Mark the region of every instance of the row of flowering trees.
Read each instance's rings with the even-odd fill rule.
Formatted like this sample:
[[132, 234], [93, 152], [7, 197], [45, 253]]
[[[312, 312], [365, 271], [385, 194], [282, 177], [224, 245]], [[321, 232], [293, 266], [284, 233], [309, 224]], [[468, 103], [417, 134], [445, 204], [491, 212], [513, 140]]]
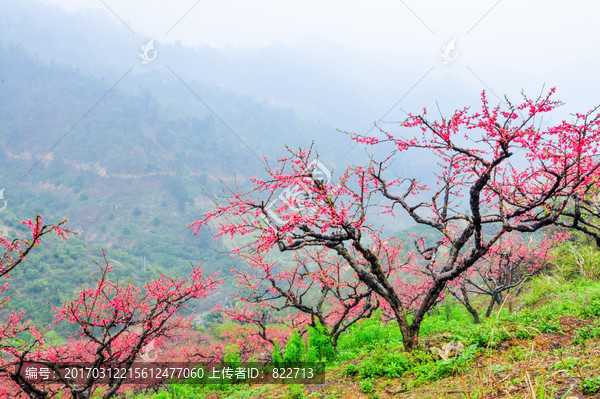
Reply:
[[[222, 310], [238, 324], [223, 333], [222, 341], [190, 329], [165, 345], [188, 359], [223, 359], [223, 352], [234, 349], [242, 360], [269, 356], [288, 340], [292, 330], [320, 332], [334, 348], [340, 337], [355, 323], [381, 309], [387, 318], [397, 323], [406, 351], [418, 349], [420, 326], [429, 311], [449, 294], [459, 299], [478, 322], [481, 316], [472, 304], [472, 295], [488, 295], [490, 301], [483, 318], [504, 301], [504, 296], [547, 263], [551, 247], [566, 236], [560, 233], [533, 241], [533, 233], [552, 226], [580, 230], [597, 239], [600, 235], [595, 216], [599, 211], [591, 195], [600, 189], [600, 121], [595, 109], [549, 127], [536, 127], [533, 122], [560, 105], [552, 89], [547, 95], [515, 105], [508, 101], [502, 106], [490, 107], [484, 92], [480, 111], [461, 109], [449, 117], [431, 121], [425, 112], [410, 116], [402, 123], [403, 135], [380, 130], [377, 136], [350, 135], [351, 139], [365, 146], [390, 146], [386, 158], [348, 167], [335, 179], [320, 170], [312, 148], [290, 152], [273, 166], [268, 161], [265, 178], [252, 177], [250, 191], [233, 190], [226, 200], [192, 224], [196, 230], [216, 226], [218, 236], [233, 238], [240, 246], [232, 251], [243, 260], [243, 265], [230, 270], [238, 286], [234, 306]], [[205, 277], [200, 267], [193, 269], [188, 278], [173, 278], [161, 275], [140, 289], [127, 282], [113, 282], [109, 279], [111, 268], [105, 256], [97, 282], [54, 311], [56, 323], [75, 323], [80, 331], [66, 343], [56, 343], [14, 311], [0, 327], [0, 377], [7, 392], [21, 392], [36, 398], [49, 397], [60, 388], [69, 390], [74, 398], [88, 398], [98, 386], [97, 378], [78, 383], [65, 379], [53, 386], [41, 386], [23, 378], [18, 367], [31, 360], [54, 369], [58, 363], [86, 362], [95, 366], [111, 365], [131, 366], [142, 349], [149, 343], [159, 343], [188, 325], [178, 312], [189, 300], [206, 297], [222, 282], [214, 275]], [[66, 239], [70, 232], [61, 224], [43, 225], [40, 217], [27, 223], [33, 238], [10, 241], [1, 238], [6, 249], [0, 265], [0, 276], [7, 276], [47, 234], [53, 232]], [[391, 162], [409, 151], [432, 155], [439, 161], [432, 168], [435, 184], [426, 184], [411, 176], [392, 176]], [[409, 218], [425, 232], [401, 239], [374, 225], [373, 212], [382, 208], [387, 227], [399, 222], [397, 217]], [[111, 380], [102, 395], [110, 398], [121, 388], [121, 380]]]

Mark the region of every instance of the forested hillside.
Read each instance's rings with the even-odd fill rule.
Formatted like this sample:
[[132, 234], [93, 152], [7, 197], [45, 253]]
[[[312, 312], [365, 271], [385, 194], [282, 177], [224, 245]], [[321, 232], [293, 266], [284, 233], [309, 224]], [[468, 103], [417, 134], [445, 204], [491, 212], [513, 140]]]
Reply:
[[[281, 141], [306, 142], [305, 132], [315, 132], [325, 143], [335, 141], [339, 133], [330, 127], [312, 124], [297, 117], [291, 109], [281, 109], [218, 89], [197, 85], [192, 85], [212, 106], [213, 114], [175, 79], [160, 82], [166, 89], [178, 97], [165, 97], [163, 106], [149, 91], [141, 89], [136, 95], [121, 91], [118, 86], [109, 92], [110, 84], [68, 66], [44, 63], [17, 45], [0, 46], [0, 157], [2, 161], [0, 177], [8, 207], [0, 213], [2, 232], [8, 234], [18, 232], [20, 220], [41, 212], [49, 222], [69, 218], [71, 228], [80, 234], [71, 241], [43, 249], [26, 261], [37, 264], [16, 273], [11, 289], [23, 293], [11, 304], [15, 309], [24, 308], [29, 316], [47, 321], [50, 316], [39, 305], [39, 298], [45, 298], [55, 306], [81, 284], [89, 282], [95, 266], [91, 260], [100, 256], [101, 247], [118, 263], [115, 273], [140, 283], [159, 270], [180, 274], [201, 261], [207, 270], [228, 270], [234, 260], [210, 239], [212, 234], [203, 231], [198, 237], [187, 226], [198, 215], [207, 210], [221, 193], [221, 183], [243, 184], [251, 174], [263, 169], [264, 160], [256, 154], [278, 153]], [[149, 79], [146, 75], [133, 74], [130, 79]], [[338, 150], [334, 146], [323, 146], [331, 153]], [[185, 111], [176, 111], [178, 105], [185, 107]], [[196, 109], [197, 116], [189, 116]]]

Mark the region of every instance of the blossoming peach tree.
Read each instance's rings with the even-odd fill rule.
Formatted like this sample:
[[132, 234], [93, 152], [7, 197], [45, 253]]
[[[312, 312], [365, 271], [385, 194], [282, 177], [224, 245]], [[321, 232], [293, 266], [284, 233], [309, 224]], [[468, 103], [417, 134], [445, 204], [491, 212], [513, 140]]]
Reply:
[[[115, 396], [124, 380], [113, 376], [106, 381], [100, 381], [102, 376], [98, 373], [90, 373], [82, 380], [74, 380], [65, 374], [63, 367], [70, 365], [100, 370], [110, 368], [129, 369], [147, 344], [158, 344], [172, 332], [186, 327], [189, 322], [178, 313], [192, 299], [205, 298], [221, 283], [216, 274], [204, 277], [201, 265], [192, 269], [188, 278], [174, 278], [162, 274], [146, 283], [142, 290], [129, 282], [113, 281], [109, 278], [112, 269], [103, 251], [104, 265], [100, 266], [100, 275], [90, 288], [83, 289], [61, 307], [54, 308], [54, 323], [73, 323], [79, 332], [65, 343], [56, 342], [46, 338], [44, 332], [23, 321], [23, 313], [12, 313], [8, 321], [0, 325], [0, 349], [3, 355], [0, 361], [0, 376], [5, 393], [21, 393], [34, 398], [52, 397], [60, 388], [69, 390], [73, 398], [90, 398], [101, 384], [105, 387], [100, 396], [106, 399]], [[12, 240], [0, 239], [6, 248], [0, 267], [0, 275], [5, 275], [22, 261], [32, 248], [39, 243], [42, 236], [54, 231], [65, 239], [69, 231], [63, 228], [62, 223], [55, 225], [43, 225], [39, 215], [35, 221], [26, 222], [32, 231], [32, 240]], [[28, 364], [40, 365], [56, 372], [58, 380], [50, 384], [28, 378], [22, 369]], [[5, 298], [1, 304], [6, 305], [10, 298]]]
[[[365, 146], [390, 146], [388, 157], [348, 168], [335, 180], [325, 179], [315, 168], [312, 149], [291, 151], [275, 165], [267, 164], [265, 178], [253, 177], [250, 191], [231, 190], [228, 198], [193, 224], [199, 230], [215, 219], [219, 235], [248, 240], [234, 251], [250, 257], [262, 285], [276, 295], [281, 295], [271, 281], [283, 281], [279, 274], [269, 275], [271, 262], [266, 255], [279, 257], [313, 248], [339, 261], [328, 262], [326, 275], [335, 275], [340, 270], [349, 271], [360, 286], [356, 286], [357, 292], [370, 292], [390, 310], [400, 329], [405, 347], [409, 351], [418, 347], [419, 330], [424, 317], [443, 295], [448, 285], [479, 265], [485, 256], [503, 244], [502, 238], [508, 233], [531, 233], [559, 222], [575, 200], [600, 184], [598, 154], [600, 143], [599, 117], [595, 109], [552, 126], [537, 128], [533, 121], [555, 110], [562, 103], [553, 99], [555, 89], [533, 100], [525, 97], [518, 106], [508, 101], [492, 108], [484, 92], [481, 97], [481, 108], [475, 112], [466, 107], [456, 111], [449, 117], [431, 121], [425, 109], [421, 114], [410, 114], [401, 125], [402, 135], [381, 130], [374, 136], [350, 134], [351, 139]], [[378, 242], [394, 242], [394, 236], [386, 237], [381, 229], [371, 225], [372, 208], [375, 204], [384, 207], [389, 225], [402, 215], [433, 232], [427, 237], [415, 237], [414, 242], [398, 252], [397, 272], [391, 273], [384, 257], [372, 247]], [[413, 177], [392, 175], [390, 163], [408, 152], [421, 152], [434, 155], [438, 162], [430, 167], [436, 183], [426, 184]], [[283, 267], [278, 273], [286, 273], [288, 288], [281, 301], [298, 301], [298, 292], [306, 286], [310, 272], [300, 266]], [[282, 201], [273, 201], [281, 191], [295, 194], [283, 196]]]
[[[8, 397], [21, 392], [31, 397], [46, 397], [50, 393], [46, 390], [26, 383], [21, 377], [18, 365], [22, 363], [27, 354], [38, 349], [44, 343], [44, 332], [30, 323], [24, 321], [24, 311], [18, 312], [13, 310], [5, 321], [0, 323], [0, 395]], [[5, 249], [0, 260], [0, 276], [8, 281], [0, 289], [0, 308], [5, 308], [11, 299], [5, 293], [9, 286], [10, 272], [23, 262], [32, 249], [40, 244], [42, 237], [52, 233], [66, 240], [70, 231], [64, 227], [65, 221], [55, 224], [43, 224], [40, 214], [33, 220], [21, 221], [31, 232], [31, 238], [8, 239], [0, 235], [0, 242]]]

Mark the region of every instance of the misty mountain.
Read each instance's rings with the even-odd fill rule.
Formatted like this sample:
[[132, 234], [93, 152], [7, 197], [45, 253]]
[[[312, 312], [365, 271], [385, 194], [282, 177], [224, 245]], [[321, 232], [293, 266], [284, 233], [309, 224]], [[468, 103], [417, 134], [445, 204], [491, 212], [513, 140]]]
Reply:
[[350, 49], [316, 38], [307, 38], [292, 47], [277, 43], [260, 49], [185, 47], [178, 42], [172, 44], [159, 37], [155, 39], [156, 60], [148, 65], [141, 65], [139, 54], [142, 47], [152, 38], [140, 33], [133, 33], [107, 10], [70, 14], [57, 7], [31, 0], [3, 3], [3, 16], [0, 20], [0, 43], [18, 43], [47, 63], [51, 62], [73, 66], [79, 70], [105, 79], [111, 85], [134, 65], [139, 79], [126, 79], [119, 84], [122, 89], [135, 93], [141, 86], [154, 94], [159, 102], [168, 100], [158, 73], [172, 77], [169, 67], [186, 81], [193, 81], [280, 106], [293, 108], [310, 119], [327, 123], [336, 128], [348, 131], [367, 131], [374, 122], [385, 116], [384, 120], [393, 121], [405, 117], [403, 110], [418, 111], [424, 106], [436, 107], [436, 100], [444, 112], [451, 112], [456, 108], [477, 99], [480, 91], [484, 88], [479, 81], [462, 81], [441, 65], [437, 49], [432, 49], [432, 58], [415, 55], [399, 56], [396, 51], [382, 52]]
[[[134, 94], [67, 65], [46, 64], [16, 44], [0, 48], [0, 180], [8, 207], [0, 213], [0, 234], [13, 237], [23, 233], [18, 221], [42, 213], [45, 221], [56, 221], [68, 218], [70, 228], [80, 234], [68, 243], [54, 243], [26, 261], [31, 265], [16, 272], [10, 289], [31, 293], [35, 296], [20, 296], [11, 306], [26, 309], [30, 317], [45, 316], [33, 298], [43, 296], [56, 306], [80, 284], [88, 281], [95, 268], [93, 261], [104, 247], [115, 264], [115, 275], [143, 282], [158, 270], [179, 275], [185, 274], [191, 263], [203, 262], [207, 271], [228, 270], [233, 260], [206, 229], [197, 237], [186, 226], [212, 207], [224, 184], [244, 184], [250, 176], [262, 172], [264, 165], [262, 154], [277, 156], [285, 151], [281, 143], [310, 144], [306, 131], [321, 137], [324, 144], [345, 138], [333, 128], [299, 118], [293, 110], [272, 106], [237, 94], [191, 82], [188, 87], [173, 77], [160, 82], [174, 95], [171, 104], [192, 104], [197, 110], [196, 117], [168, 110], [146, 89]], [[194, 94], [200, 95], [213, 105], [208, 110]], [[330, 145], [334, 153], [339, 147]]]

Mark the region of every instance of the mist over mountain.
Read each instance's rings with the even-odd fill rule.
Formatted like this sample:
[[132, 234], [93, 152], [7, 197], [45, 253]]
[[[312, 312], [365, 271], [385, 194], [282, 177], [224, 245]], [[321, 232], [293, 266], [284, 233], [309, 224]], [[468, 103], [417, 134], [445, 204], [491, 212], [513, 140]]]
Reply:
[[[7, 43], [20, 43], [42, 61], [68, 64], [113, 83], [134, 65], [139, 75], [145, 75], [146, 79], [125, 79], [120, 87], [135, 90], [142, 86], [147, 90], [161, 93], [157, 101], [162, 101], [163, 88], [158, 88], [161, 78], [153, 73], [172, 75], [167, 66], [184, 79], [242, 94], [277, 105], [292, 107], [311, 118], [329, 123], [336, 128], [352, 131], [368, 129], [400, 100], [404, 109], [416, 111], [437, 101], [445, 112], [450, 112], [467, 99], [472, 100], [482, 88], [479, 82], [465, 82], [452, 77], [447, 71], [424, 80], [433, 64], [440, 66], [437, 52], [427, 59], [417, 55], [399, 55], [393, 48], [388, 52], [350, 49], [315, 37], [308, 37], [292, 47], [278, 43], [259, 49], [228, 48], [218, 49], [205, 46], [197, 48], [185, 47], [179, 43], [171, 44], [157, 39], [154, 44], [157, 56], [155, 61], [148, 65], [140, 65], [139, 51], [152, 38], [131, 31], [108, 12], [84, 11], [77, 14], [70, 14], [57, 7], [30, 0], [5, 5], [5, 16], [0, 23], [0, 41]], [[405, 115], [397, 108], [389, 116], [396, 119]]]

